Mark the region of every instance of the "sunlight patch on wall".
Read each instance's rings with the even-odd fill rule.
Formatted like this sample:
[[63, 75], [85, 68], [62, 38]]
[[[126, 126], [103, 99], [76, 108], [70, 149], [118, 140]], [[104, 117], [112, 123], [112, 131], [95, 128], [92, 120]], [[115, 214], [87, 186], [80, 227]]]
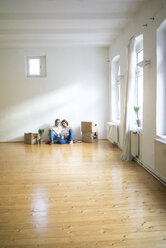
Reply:
[[17, 140], [23, 139], [24, 132], [37, 132], [40, 127], [48, 129], [48, 128], [53, 125], [56, 118], [67, 119], [74, 129], [76, 119], [81, 121], [84, 115], [87, 111], [91, 112], [89, 108], [92, 108], [94, 112], [96, 103], [99, 99], [99, 93], [96, 91], [89, 88], [88, 90], [80, 84], [72, 84], [61, 89], [39, 96], [9, 107], [0, 111], [0, 126], [2, 127], [0, 131], [0, 140], [5, 141], [19, 139]]

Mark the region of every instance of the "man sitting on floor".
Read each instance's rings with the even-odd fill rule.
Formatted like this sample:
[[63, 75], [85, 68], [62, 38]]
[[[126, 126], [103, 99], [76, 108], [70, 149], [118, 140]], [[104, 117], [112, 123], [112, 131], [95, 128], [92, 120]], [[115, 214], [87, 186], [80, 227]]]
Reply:
[[59, 142], [61, 138], [62, 126], [60, 124], [60, 119], [56, 119], [55, 122], [55, 126], [53, 126], [53, 127], [49, 129], [50, 133], [50, 141], [49, 145], [50, 144], [58, 143]]

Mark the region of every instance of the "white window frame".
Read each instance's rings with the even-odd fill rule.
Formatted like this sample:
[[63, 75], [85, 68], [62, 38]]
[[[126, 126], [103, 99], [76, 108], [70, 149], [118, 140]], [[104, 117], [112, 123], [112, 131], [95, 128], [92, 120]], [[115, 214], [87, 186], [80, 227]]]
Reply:
[[[46, 56], [26, 56], [26, 77], [29, 78], [35, 78], [46, 77]], [[37, 59], [39, 60], [39, 64], [40, 68], [39, 75], [37, 74], [31, 74], [30, 71], [30, 60], [32, 59]]]

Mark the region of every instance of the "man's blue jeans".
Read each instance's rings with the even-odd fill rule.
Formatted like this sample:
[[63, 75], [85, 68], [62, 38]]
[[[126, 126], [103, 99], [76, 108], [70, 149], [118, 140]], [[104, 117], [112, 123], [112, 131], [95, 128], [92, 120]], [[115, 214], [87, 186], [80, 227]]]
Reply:
[[69, 136], [67, 138], [61, 139], [60, 140], [60, 144], [70, 144], [70, 142], [74, 139], [73, 134], [73, 133], [72, 129], [69, 129]]
[[58, 143], [60, 141], [60, 137], [56, 136], [53, 130], [50, 130], [50, 140], [54, 142], [54, 143]]

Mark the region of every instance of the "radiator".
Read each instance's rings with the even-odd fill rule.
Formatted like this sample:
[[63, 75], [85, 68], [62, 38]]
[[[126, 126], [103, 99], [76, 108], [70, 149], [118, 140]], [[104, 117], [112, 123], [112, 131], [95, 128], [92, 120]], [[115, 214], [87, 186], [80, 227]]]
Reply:
[[107, 125], [107, 139], [112, 143], [116, 143], [116, 145], [119, 141], [119, 124], [111, 122], [108, 122]]
[[139, 155], [139, 133], [137, 132], [131, 131], [130, 133], [131, 147], [131, 153], [133, 157], [138, 157]]
[[155, 141], [155, 171], [157, 171], [157, 173], [161, 176], [159, 177], [163, 177], [163, 178], [166, 183], [166, 141], [165, 141], [160, 138], [156, 138]]

